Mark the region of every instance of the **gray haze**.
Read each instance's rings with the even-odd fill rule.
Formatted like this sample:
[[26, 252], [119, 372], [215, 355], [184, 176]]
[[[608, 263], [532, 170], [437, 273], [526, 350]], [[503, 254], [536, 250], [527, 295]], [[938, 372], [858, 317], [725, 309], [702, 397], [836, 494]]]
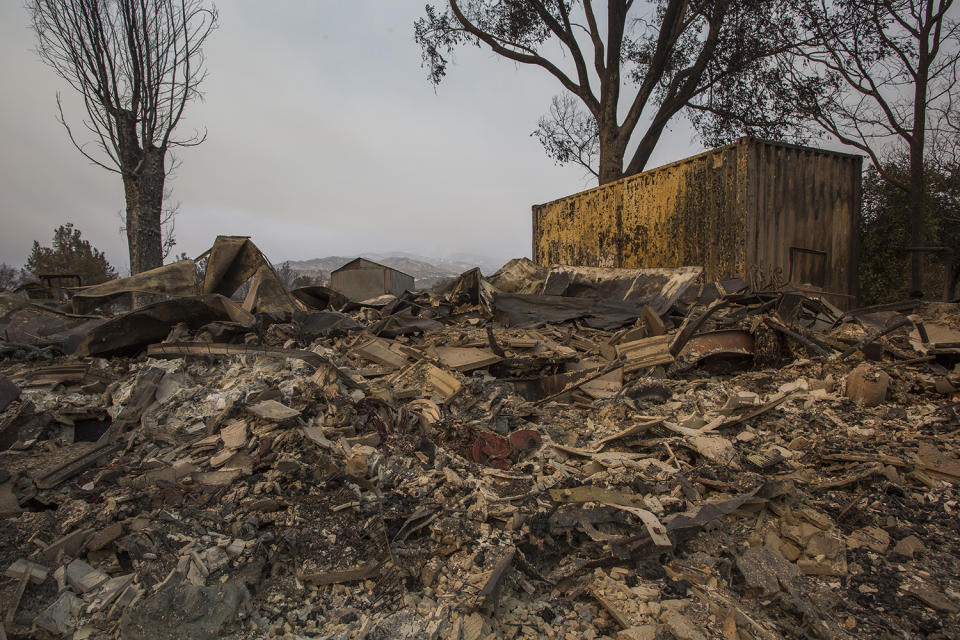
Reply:
[[[424, 0], [313, 1], [275, 0], [268, 2], [219, 2], [221, 25], [206, 46], [209, 74], [203, 88], [206, 100], [189, 105], [184, 129], [207, 127], [210, 136], [203, 145], [178, 152], [183, 164], [169, 183], [173, 201], [182, 203], [176, 226], [177, 250], [195, 256], [207, 248], [217, 234], [250, 235], [273, 261], [374, 252], [407, 252], [439, 258], [465, 253], [500, 262], [530, 253], [530, 207], [592, 186], [581, 168], [555, 166], [530, 134], [560, 86], [538, 69], [517, 66], [477, 48], [462, 49], [445, 82], [436, 90], [427, 82], [411, 27], [423, 11]], [[71, 220], [122, 271], [129, 267], [124, 239], [119, 232], [123, 196], [119, 177], [92, 165], [73, 148], [56, 118], [55, 93], [61, 89], [74, 123], [80, 125], [80, 103], [68, 87], [38, 59], [26, 9], [16, 0], [0, 4], [0, 140], [0, 203], [6, 224], [0, 238], [0, 261], [22, 265], [33, 239], [48, 245], [55, 226]], [[677, 159], [700, 150], [687, 124], [679, 123], [663, 137], [650, 167]]]

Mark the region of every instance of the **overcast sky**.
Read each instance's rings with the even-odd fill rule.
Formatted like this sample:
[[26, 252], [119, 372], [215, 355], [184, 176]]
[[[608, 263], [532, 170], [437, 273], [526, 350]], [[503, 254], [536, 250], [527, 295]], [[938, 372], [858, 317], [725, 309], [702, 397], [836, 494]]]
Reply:
[[[424, 0], [279, 0], [248, 2], [220, 1], [220, 26], [206, 45], [209, 74], [202, 88], [206, 99], [189, 105], [184, 128], [206, 127], [209, 135], [204, 145], [179, 151], [182, 165], [168, 184], [181, 207], [176, 223], [177, 250], [194, 257], [210, 246], [217, 234], [249, 235], [273, 261], [375, 252], [403, 251], [441, 258], [459, 252], [499, 262], [531, 252], [530, 207], [593, 186], [580, 167], [556, 167], [531, 134], [560, 85], [537, 69], [517, 66], [477, 48], [462, 49], [443, 84], [436, 90], [428, 83], [413, 36], [413, 23], [423, 12]], [[128, 268], [125, 240], [119, 232], [123, 195], [119, 177], [92, 165], [73, 148], [56, 118], [55, 92], [61, 90], [79, 125], [78, 103], [68, 87], [37, 58], [27, 11], [18, 0], [0, 2], [0, 203], [6, 223], [0, 238], [0, 261], [22, 265], [34, 239], [48, 245], [55, 227], [70, 220], [123, 271]], [[650, 167], [675, 160], [701, 150], [688, 127], [680, 122], [662, 139]]]

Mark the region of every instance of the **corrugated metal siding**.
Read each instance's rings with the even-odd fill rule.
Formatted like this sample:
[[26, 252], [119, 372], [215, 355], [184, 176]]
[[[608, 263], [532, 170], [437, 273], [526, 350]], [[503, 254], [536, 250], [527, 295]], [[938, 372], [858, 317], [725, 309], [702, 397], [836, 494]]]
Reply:
[[534, 259], [542, 264], [560, 263], [551, 259], [555, 256], [565, 258], [564, 264], [572, 264], [605, 267], [619, 267], [617, 245], [620, 223], [619, 212], [622, 207], [622, 180], [534, 208]]
[[400, 295], [406, 290], [414, 291], [415, 281], [413, 277], [398, 271], [383, 267], [370, 269], [360, 268], [351, 268], [334, 272], [331, 277], [331, 288], [345, 295], [353, 300], [363, 300], [386, 294]]
[[738, 241], [744, 227], [745, 212], [739, 177], [743, 170], [740, 147], [731, 146], [637, 175], [534, 208], [534, 260], [541, 264], [568, 264], [630, 268], [691, 265], [703, 266], [708, 274], [725, 270], [729, 263], [743, 264], [744, 252]]
[[404, 273], [396, 271], [391, 271], [391, 289], [394, 295], [400, 296], [405, 290], [414, 291], [415, 287], [415, 279], [412, 277]]
[[742, 263], [744, 256], [738, 239], [744, 224], [743, 212], [738, 205], [737, 189], [739, 173], [738, 148], [730, 147], [624, 180], [624, 192], [619, 267], [645, 267], [695, 265], [703, 266], [707, 274], [720, 273], [731, 263]]
[[794, 251], [794, 283], [808, 282], [839, 293], [855, 294], [855, 220], [859, 209], [860, 157], [745, 139], [740, 142], [565, 198], [533, 207], [533, 257], [537, 263], [636, 268], [703, 265], [705, 277], [712, 280], [738, 276], [768, 282], [777, 277], [784, 282], [790, 277], [790, 247], [827, 251], [827, 258]]
[[[748, 251], [748, 262], [755, 267], [763, 281], [779, 280], [799, 285], [810, 284], [828, 291], [855, 297], [857, 291], [856, 268], [856, 220], [859, 213], [862, 158], [787, 145], [758, 142], [751, 145], [752, 166], [747, 177], [758, 196], [750, 211], [748, 223], [756, 238], [755, 251]], [[824, 252], [820, 256], [810, 251]]]

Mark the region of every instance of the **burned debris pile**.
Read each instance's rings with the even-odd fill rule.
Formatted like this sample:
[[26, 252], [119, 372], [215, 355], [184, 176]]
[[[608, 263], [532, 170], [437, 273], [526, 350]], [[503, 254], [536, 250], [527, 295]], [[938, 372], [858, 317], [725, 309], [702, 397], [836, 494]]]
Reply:
[[[83, 290], [66, 310], [11, 296], [0, 298], [4, 341], [0, 343], [0, 560], [3, 628], [7, 637], [138, 638], [532, 638], [701, 639], [958, 637], [960, 539], [957, 535], [960, 471], [960, 306], [915, 302], [844, 312], [814, 294], [785, 290], [750, 291], [743, 281], [704, 282], [700, 269], [622, 270], [551, 267], [516, 259], [490, 278], [470, 270], [445, 289], [354, 301], [325, 286], [288, 291], [248, 238], [221, 238], [205, 257]], [[109, 315], [112, 300], [131, 293], [153, 297], [134, 311]], [[243, 302], [230, 299], [247, 282]]]

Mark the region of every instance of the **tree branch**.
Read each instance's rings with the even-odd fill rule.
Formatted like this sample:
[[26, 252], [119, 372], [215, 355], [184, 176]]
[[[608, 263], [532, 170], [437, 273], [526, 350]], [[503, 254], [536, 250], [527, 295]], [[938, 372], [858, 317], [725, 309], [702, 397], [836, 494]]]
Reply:
[[[466, 17], [455, 0], [449, 0], [449, 4], [455, 16], [466, 31], [486, 44], [497, 54], [520, 63], [539, 66], [547, 71], [561, 82], [563, 86], [583, 100], [589, 107], [596, 101], [592, 94], [585, 88], [576, 83], [555, 65], [529, 48], [515, 43], [509, 43], [522, 51], [515, 51], [504, 45], [494, 36], [478, 28]], [[599, 110], [599, 104], [595, 104], [595, 108]]]

